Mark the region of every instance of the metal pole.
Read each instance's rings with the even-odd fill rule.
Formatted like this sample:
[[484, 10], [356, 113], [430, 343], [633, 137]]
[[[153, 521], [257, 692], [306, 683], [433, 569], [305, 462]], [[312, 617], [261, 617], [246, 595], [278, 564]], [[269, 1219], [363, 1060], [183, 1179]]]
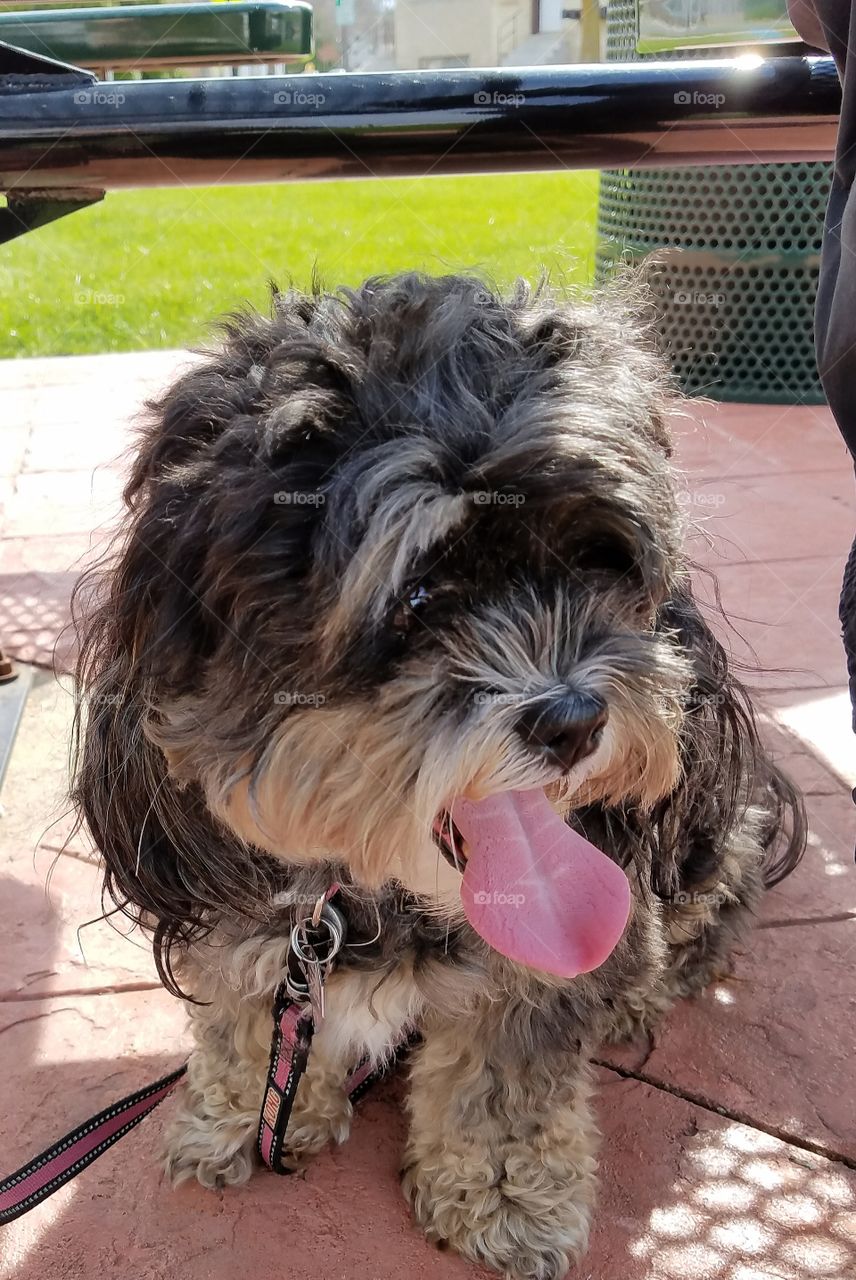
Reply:
[[580, 60], [584, 63], [596, 63], [600, 61], [600, 5], [599, 0], [581, 0], [580, 21]]
[[75, 196], [115, 188], [456, 173], [753, 163], [832, 158], [841, 90], [831, 58], [793, 56], [758, 61], [730, 60], [386, 73], [127, 82], [120, 94], [101, 92], [95, 81], [34, 88], [32, 77], [0, 95], [0, 192], [74, 191]]

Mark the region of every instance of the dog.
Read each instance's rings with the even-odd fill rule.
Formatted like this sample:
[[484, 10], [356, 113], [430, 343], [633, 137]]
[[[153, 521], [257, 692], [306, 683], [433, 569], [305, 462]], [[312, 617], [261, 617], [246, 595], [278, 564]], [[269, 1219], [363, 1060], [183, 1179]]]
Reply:
[[427, 1238], [517, 1280], [555, 1280], [585, 1253], [594, 1197], [598, 1142], [589, 1059], [600, 1043], [649, 1029], [677, 998], [698, 992], [724, 968], [765, 890], [795, 867], [806, 841], [802, 801], [759, 743], [750, 702], [693, 596], [667, 418], [677, 397], [640, 305], [616, 294], [577, 304], [521, 282], [505, 295], [476, 277], [404, 275], [371, 279], [355, 290], [275, 293], [270, 317], [245, 312], [226, 321], [221, 341], [150, 408], [126, 490], [127, 526], [81, 631], [76, 802], [103, 856], [106, 895], [150, 932], [164, 985], [187, 1000], [195, 1045], [165, 1158], [170, 1177], [219, 1188], [249, 1179], [268, 1062], [273, 997], [286, 971], [290, 931], [333, 882], [349, 933], [326, 986], [326, 1010], [291, 1116], [284, 1157], [293, 1168], [349, 1132], [348, 1068], [365, 1054], [378, 1064], [414, 1029], [402, 1188]]

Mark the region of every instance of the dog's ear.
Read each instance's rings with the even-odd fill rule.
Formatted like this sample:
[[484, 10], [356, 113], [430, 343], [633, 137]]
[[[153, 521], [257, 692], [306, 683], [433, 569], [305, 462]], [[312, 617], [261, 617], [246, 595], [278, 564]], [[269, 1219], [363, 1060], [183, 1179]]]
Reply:
[[[176, 989], [169, 961], [171, 947], [201, 934], [230, 906], [252, 914], [271, 896], [264, 888], [271, 870], [265, 858], [243, 845], [211, 816], [194, 770], [183, 747], [170, 762], [156, 742], [165, 707], [194, 707], [205, 692], [209, 662], [224, 644], [232, 644], [246, 658], [246, 649], [228, 612], [249, 577], [248, 563], [241, 551], [259, 537], [255, 522], [270, 520], [275, 477], [264, 467], [254, 476], [246, 466], [250, 390], [226, 357], [219, 373], [211, 361], [182, 378], [159, 404], [142, 440], [126, 495], [129, 516], [119, 550], [82, 582], [74, 597], [79, 640], [76, 775], [73, 795], [104, 859], [106, 892], [122, 911], [154, 932], [156, 960], [166, 985]], [[196, 718], [191, 739], [197, 755], [205, 748], [209, 726]], [[277, 518], [274, 531], [280, 549], [295, 534]], [[218, 711], [229, 717], [228, 699], [217, 698]], [[231, 466], [245, 478], [243, 490], [232, 478]]]
[[773, 762], [760, 740], [748, 695], [730, 669], [728, 658], [687, 586], [662, 608], [658, 625], [672, 633], [694, 666], [694, 682], [687, 699], [681, 746], [683, 762], [682, 779], [675, 791], [660, 804], [653, 815], [655, 827], [653, 881], [655, 890], [667, 899], [677, 890], [691, 890], [708, 883], [720, 867], [728, 834], [744, 823], [747, 805], [758, 802], [769, 816], [760, 838], [767, 857], [762, 871], [766, 887], [782, 880], [798, 863], [806, 845], [806, 819], [802, 800], [786, 776]]
[[[176, 805], [162, 756], [145, 738], [139, 686], [131, 676], [131, 662], [118, 659], [104, 661], [100, 652], [90, 651], [91, 672], [77, 672], [87, 678], [87, 689], [78, 706], [76, 765], [72, 797], [102, 856], [105, 895], [126, 916], [154, 932], [154, 954], [160, 975], [168, 989], [178, 992], [170, 961], [171, 944], [203, 928], [205, 923], [197, 876], [190, 871], [184, 851], [194, 846], [197, 834], [192, 830], [197, 804], [189, 795]], [[91, 629], [88, 641], [95, 643]]]
[[155, 627], [146, 612], [145, 595], [138, 589], [139, 607], [134, 611], [119, 600], [134, 577], [134, 555], [129, 554], [119, 568], [110, 597], [89, 616], [82, 630], [77, 674], [79, 694], [75, 731], [75, 778], [72, 797], [102, 856], [105, 892], [120, 911], [152, 933], [157, 970], [168, 989], [182, 995], [172, 964], [173, 948], [204, 935], [230, 906], [254, 917], [272, 895], [273, 862], [245, 846], [212, 818], [198, 784], [176, 782], [164, 753], [150, 739], [148, 731], [153, 711], [153, 691], [146, 656], [167, 640], [163, 623]]
[[616, 419], [620, 419], [627, 431], [640, 431], [669, 458], [674, 450], [667, 416], [677, 408], [680, 398], [669, 367], [659, 347], [654, 328], [654, 312], [643, 289], [637, 284], [626, 283], [607, 289], [605, 298], [589, 303], [561, 301], [551, 295], [545, 283], [531, 296], [519, 285], [516, 296], [521, 333], [538, 371], [565, 377], [584, 401], [588, 382], [594, 378], [602, 392], [603, 385], [611, 387]]
[[586, 336], [579, 322], [579, 316], [573, 314], [570, 308], [542, 308], [530, 315], [524, 327], [526, 343], [538, 359], [540, 365], [545, 368], [554, 368], [573, 358], [579, 353]]

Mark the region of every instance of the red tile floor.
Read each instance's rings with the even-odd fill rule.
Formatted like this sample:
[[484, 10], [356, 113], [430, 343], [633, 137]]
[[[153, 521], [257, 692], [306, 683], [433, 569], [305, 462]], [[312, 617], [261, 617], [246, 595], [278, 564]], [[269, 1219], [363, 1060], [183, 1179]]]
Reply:
[[[767, 737], [807, 792], [812, 828], [810, 851], [796, 876], [768, 896], [757, 931], [731, 975], [671, 1015], [651, 1045], [603, 1053], [599, 1107], [604, 1135], [600, 1200], [590, 1253], [576, 1274], [580, 1280], [852, 1280], [856, 1273], [856, 1093], [852, 1057], [856, 1007], [856, 813], [848, 796], [856, 771], [836, 614], [841, 567], [854, 528], [853, 473], [826, 409], [695, 405], [675, 423], [696, 561], [715, 570], [735, 629], [726, 638], [735, 655], [765, 668], [755, 679]], [[5, 786], [0, 824], [0, 1172], [13, 1168], [69, 1126], [176, 1065], [182, 1057], [183, 1010], [159, 989], [145, 944], [99, 923], [98, 875], [89, 850], [80, 842], [59, 854], [67, 824], [63, 799], [71, 702], [68, 682], [43, 673], [32, 692]], [[170, 1102], [48, 1203], [5, 1230], [0, 1245], [0, 1277], [55, 1280], [230, 1280], [244, 1274], [304, 1280], [452, 1279], [481, 1273], [452, 1256], [433, 1251], [413, 1228], [397, 1189], [396, 1170], [403, 1139], [400, 1078], [362, 1103], [349, 1144], [322, 1156], [305, 1176], [285, 1181], [261, 1174], [245, 1188], [218, 1193], [166, 1186], [155, 1159]], [[0, 637], [22, 660], [63, 665], [70, 651], [67, 596], [81, 568], [97, 551], [114, 519], [134, 410], [188, 357], [158, 353], [0, 364]]]

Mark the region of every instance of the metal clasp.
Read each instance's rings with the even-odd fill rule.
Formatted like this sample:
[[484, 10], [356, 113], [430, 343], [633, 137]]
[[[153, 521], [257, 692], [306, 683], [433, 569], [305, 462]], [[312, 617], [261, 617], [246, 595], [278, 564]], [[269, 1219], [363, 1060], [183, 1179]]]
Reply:
[[311, 1005], [316, 1028], [320, 1026], [325, 1013], [324, 984], [332, 962], [343, 946], [346, 934], [346, 923], [341, 913], [322, 895], [317, 901], [312, 912], [295, 923], [290, 934], [287, 974], [285, 984], [287, 993], [294, 999]]

